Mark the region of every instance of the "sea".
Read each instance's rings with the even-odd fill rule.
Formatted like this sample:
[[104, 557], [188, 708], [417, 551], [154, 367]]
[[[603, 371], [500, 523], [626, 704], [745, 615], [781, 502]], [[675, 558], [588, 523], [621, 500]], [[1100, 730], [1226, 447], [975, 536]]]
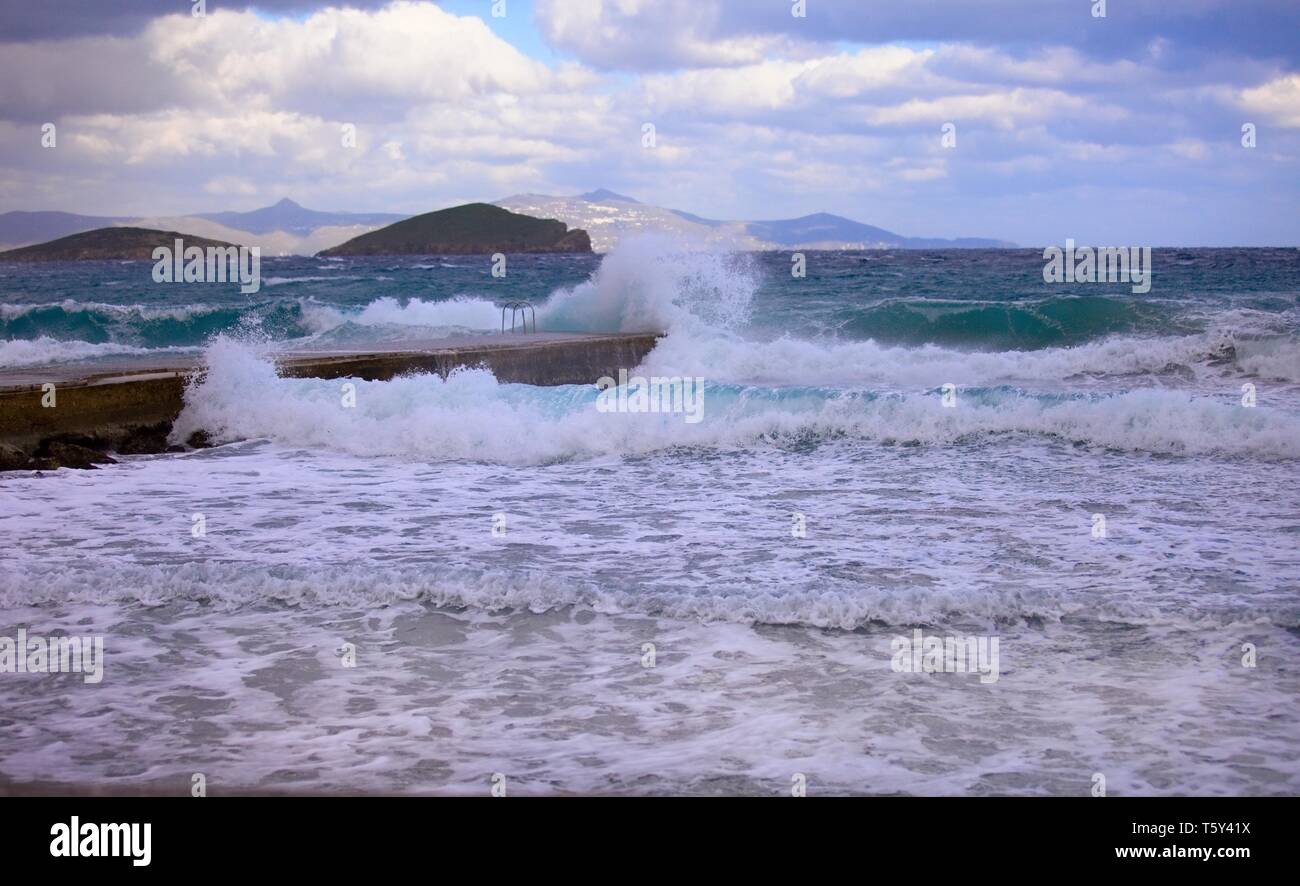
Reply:
[[[0, 670], [5, 637], [102, 637], [103, 679], [89, 684], [80, 673], [0, 673], [0, 792], [70, 787], [101, 791], [357, 794], [1260, 795], [1300, 793], [1300, 249], [1155, 249], [1149, 293], [1125, 283], [1045, 283], [1041, 250], [806, 252], [803, 277], [789, 253], [716, 253], [646, 236], [602, 256], [509, 256], [503, 278], [485, 257], [262, 258], [260, 291], [241, 295], [237, 284], [154, 284], [151, 262], [0, 265], [0, 371], [202, 353], [208, 369], [190, 388], [174, 436], [209, 430], [214, 448], [130, 457], [96, 470], [0, 474]], [[354, 382], [349, 406], [337, 380], [278, 378], [270, 353], [500, 334], [502, 302], [531, 300], [541, 331], [664, 332], [635, 375], [703, 379], [702, 415], [599, 410], [595, 384], [544, 387], [501, 383], [485, 369]]]

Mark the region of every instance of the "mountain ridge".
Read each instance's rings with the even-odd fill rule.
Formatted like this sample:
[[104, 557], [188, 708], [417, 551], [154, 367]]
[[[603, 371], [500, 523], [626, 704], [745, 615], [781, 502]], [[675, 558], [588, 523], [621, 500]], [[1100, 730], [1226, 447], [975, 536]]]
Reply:
[[[608, 252], [624, 237], [640, 233], [657, 233], [680, 237], [702, 245], [745, 250], [919, 248], [1014, 248], [1015, 244], [991, 238], [935, 238], [909, 237], [831, 213], [814, 213], [796, 218], [730, 221], [706, 218], [690, 212], [651, 205], [604, 187], [569, 197], [540, 194], [517, 194], [487, 204], [540, 219], [552, 219], [588, 233], [594, 251]], [[0, 214], [0, 248], [40, 244], [61, 237], [110, 226], [132, 226], [180, 231], [188, 235], [262, 247], [264, 254], [314, 255], [379, 229], [415, 217], [397, 213], [355, 213], [312, 210], [285, 196], [272, 205], [244, 212], [232, 211], [198, 213], [188, 216], [98, 216], [56, 211], [12, 211]]]
[[229, 241], [239, 245], [260, 246], [267, 255], [285, 254], [312, 255], [324, 248], [329, 248], [367, 231], [409, 217], [399, 213], [367, 213], [325, 212], [308, 209], [288, 198], [283, 198], [275, 204], [246, 212], [228, 211], [186, 215], [100, 216], [58, 211], [13, 211], [0, 213], [0, 249], [37, 245], [63, 237], [111, 226], [127, 226], [158, 230], [178, 230], [190, 236]]
[[719, 220], [676, 209], [654, 206], [602, 188], [571, 197], [519, 193], [497, 201], [497, 205], [531, 214], [552, 216], [590, 231], [596, 251], [608, 252], [622, 236], [649, 231], [703, 239], [706, 243], [742, 249], [828, 249], [833, 250], [891, 248], [1015, 248], [1015, 243], [991, 238], [912, 238], [824, 211], [790, 219], [752, 220]]
[[229, 211], [209, 213], [194, 213], [193, 217], [205, 219], [233, 228], [257, 234], [266, 234], [277, 230], [304, 236], [321, 227], [366, 225], [383, 226], [405, 219], [409, 216], [392, 213], [370, 213], [332, 212], [307, 209], [286, 196], [270, 206], [244, 212]]

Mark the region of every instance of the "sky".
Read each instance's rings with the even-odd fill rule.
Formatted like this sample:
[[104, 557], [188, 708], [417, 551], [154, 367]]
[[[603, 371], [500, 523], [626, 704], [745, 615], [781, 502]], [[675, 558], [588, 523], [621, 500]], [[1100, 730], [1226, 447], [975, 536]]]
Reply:
[[150, 216], [258, 208], [286, 196], [317, 209], [416, 213], [524, 192], [565, 195], [603, 188], [714, 219], [775, 219], [828, 211], [910, 236], [999, 238], [1033, 246], [1074, 240], [1099, 245], [1300, 245], [1300, 3], [1295, 0], [530, 0], [447, 0], [443, 3], [287, 0], [246, 3], [190, 0], [0, 0], [0, 208]]

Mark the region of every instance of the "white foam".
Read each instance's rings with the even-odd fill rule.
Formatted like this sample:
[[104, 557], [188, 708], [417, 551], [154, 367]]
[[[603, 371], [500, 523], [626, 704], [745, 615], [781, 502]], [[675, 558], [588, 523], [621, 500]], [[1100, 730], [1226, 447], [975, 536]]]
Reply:
[[379, 383], [354, 379], [356, 407], [342, 406], [342, 380], [278, 378], [273, 363], [253, 347], [220, 337], [207, 349], [208, 372], [189, 392], [174, 434], [180, 439], [201, 428], [221, 440], [260, 438], [363, 455], [391, 455], [425, 459], [464, 459], [520, 464], [605, 455], [652, 452], [676, 446], [731, 447], [841, 435], [879, 442], [949, 445], [983, 435], [1036, 434], [1119, 449], [1178, 454], [1212, 454], [1282, 458], [1300, 457], [1300, 417], [1270, 407], [1251, 408], [1176, 391], [1147, 389], [1094, 397], [1036, 397], [1012, 390], [959, 396], [957, 408], [944, 408], [936, 391], [885, 396], [831, 389], [782, 390], [715, 386], [706, 389], [703, 421], [691, 425], [679, 415], [601, 413], [595, 409], [595, 386], [535, 387], [499, 384], [487, 370], [459, 370], [446, 379], [423, 374]]
[[586, 331], [659, 332], [689, 329], [724, 329], [736, 327], [748, 318], [760, 276], [746, 256], [700, 251], [671, 238], [649, 235], [627, 239], [603, 259], [591, 279], [573, 288], [555, 292], [539, 311], [539, 324], [551, 331]]
[[383, 297], [371, 302], [359, 314], [348, 318], [351, 322], [367, 326], [400, 325], [437, 328], [458, 327], [479, 330], [498, 329], [500, 322], [500, 310], [493, 302], [471, 297], [461, 296], [441, 301], [424, 301], [420, 299], [410, 299], [404, 304], [391, 297]]
[[142, 355], [151, 355], [163, 353], [195, 353], [197, 348], [170, 347], [162, 348], [143, 348], [114, 343], [90, 343], [82, 341], [63, 341], [43, 336], [33, 340], [0, 340], [0, 367], [13, 368], [70, 362], [110, 356], [137, 354]]
[[57, 303], [25, 304], [0, 304], [0, 315], [7, 319], [21, 317], [34, 312], [40, 312], [58, 308], [67, 313], [96, 313], [109, 315], [121, 320], [141, 319], [146, 320], [168, 319], [184, 321], [196, 316], [228, 309], [222, 306], [201, 303], [184, 305], [158, 306], [134, 304], [124, 305], [66, 299]]
[[950, 383], [963, 387], [1022, 382], [1029, 383], [1087, 381], [1089, 377], [1119, 379], [1133, 376], [1182, 373], [1192, 377], [1217, 378], [1227, 371], [1265, 376], [1293, 382], [1300, 381], [1300, 343], [1289, 337], [1268, 341], [1235, 340], [1218, 331], [1201, 334], [1157, 339], [1119, 336], [1079, 346], [1028, 351], [972, 352], [936, 346], [886, 346], [873, 341], [841, 342], [815, 342], [786, 337], [766, 342], [747, 341], [733, 336], [678, 333], [667, 336], [645, 361], [643, 369], [664, 375], [696, 375], [743, 384], [935, 386]]
[[1294, 339], [1273, 338], [1265, 340], [1252, 340], [1240, 342], [1237, 347], [1236, 363], [1244, 372], [1261, 378], [1293, 382], [1300, 382], [1300, 347]]
[[[1247, 497], [1233, 494], [1258, 478], [1258, 461], [1176, 460], [1080, 452], [1032, 438], [956, 457], [939, 448], [874, 447], [843, 439], [783, 452], [752, 447], [723, 459], [679, 449], [648, 458], [559, 463], [515, 470], [468, 460], [428, 464], [253, 442], [180, 456], [129, 458], [98, 471], [5, 477], [0, 533], [19, 540], [0, 575], [0, 607], [124, 601], [154, 606], [190, 601], [229, 610], [253, 607], [377, 607], [406, 600], [482, 611], [582, 609], [659, 614], [690, 620], [859, 628], [873, 623], [920, 624], [1085, 617], [1137, 624], [1300, 624], [1294, 589], [1300, 562], [1286, 539], [1298, 485], [1291, 472], [1275, 471], [1269, 487]], [[791, 537], [791, 511], [807, 514], [807, 537]], [[1092, 537], [1094, 511], [1109, 517], [1105, 540]], [[496, 512], [507, 514], [505, 535], [491, 532]], [[205, 535], [191, 534], [194, 513], [205, 514]]]
[[308, 275], [292, 277], [271, 276], [262, 281], [265, 286], [277, 286], [301, 283], [326, 281], [333, 282], [343, 280], [358, 280], [367, 278], [356, 276], [350, 276], [338, 275], [324, 276]]

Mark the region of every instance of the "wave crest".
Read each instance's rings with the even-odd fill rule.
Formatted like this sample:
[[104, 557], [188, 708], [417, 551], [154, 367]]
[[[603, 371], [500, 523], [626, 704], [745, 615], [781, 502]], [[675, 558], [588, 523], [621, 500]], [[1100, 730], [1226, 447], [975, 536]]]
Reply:
[[340, 380], [280, 378], [272, 361], [255, 347], [222, 338], [209, 348], [207, 374], [187, 391], [185, 408], [173, 431], [178, 440], [201, 428], [223, 441], [261, 437], [292, 445], [320, 447], [362, 455], [527, 464], [617, 454], [645, 453], [681, 446], [722, 448], [848, 438], [884, 443], [953, 445], [1005, 434], [1029, 434], [1124, 450], [1174, 454], [1210, 454], [1284, 459], [1300, 457], [1300, 418], [1265, 406], [1248, 408], [1223, 400], [1156, 388], [1109, 394], [1032, 394], [1010, 386], [961, 390], [955, 408], [944, 407], [938, 389], [908, 393], [814, 387], [780, 388], [707, 383], [702, 421], [691, 425], [680, 415], [604, 413], [597, 410], [594, 385], [543, 388], [499, 383], [487, 370], [461, 370], [448, 376], [418, 375], [383, 381], [355, 380], [355, 407], [343, 406]]

